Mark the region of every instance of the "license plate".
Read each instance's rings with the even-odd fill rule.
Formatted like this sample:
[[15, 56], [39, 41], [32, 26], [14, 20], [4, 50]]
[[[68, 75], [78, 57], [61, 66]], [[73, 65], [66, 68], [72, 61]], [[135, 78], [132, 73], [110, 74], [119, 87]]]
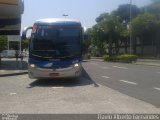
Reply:
[[58, 77], [59, 75], [59, 73], [50, 73], [49, 76], [52, 77]]

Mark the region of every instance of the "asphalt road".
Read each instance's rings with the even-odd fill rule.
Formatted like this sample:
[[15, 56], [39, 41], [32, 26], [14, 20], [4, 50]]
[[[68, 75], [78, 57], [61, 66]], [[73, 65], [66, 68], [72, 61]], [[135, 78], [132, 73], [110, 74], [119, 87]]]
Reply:
[[114, 63], [98, 62], [90, 62], [88, 63], [84, 63], [84, 67], [87, 72], [93, 80], [97, 83], [115, 90], [120, 92], [126, 95], [146, 102], [149, 103], [158, 108], [160, 108], [160, 67], [150, 66], [139, 65], [127, 64]]
[[101, 113], [160, 113], [160, 67], [137, 65], [129, 64], [109, 63], [103, 62], [92, 61], [88, 62], [83, 62], [83, 66], [84, 68], [82, 77], [78, 80], [70, 79], [63, 79], [51, 80], [47, 79], [43, 80], [33, 80], [29, 79], [27, 75], [23, 75], [6, 77], [0, 77], [0, 113], [25, 113], [29, 114], [42, 113], [49, 114], [58, 113], [62, 114], [71, 113], [77, 114], [82, 113], [88, 114]]

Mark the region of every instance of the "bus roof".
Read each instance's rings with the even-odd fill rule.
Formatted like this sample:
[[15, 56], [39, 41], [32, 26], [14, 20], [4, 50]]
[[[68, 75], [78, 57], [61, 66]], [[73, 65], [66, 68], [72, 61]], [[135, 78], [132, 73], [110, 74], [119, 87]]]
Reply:
[[70, 25], [81, 25], [80, 21], [76, 19], [61, 18], [60, 18], [49, 18], [45, 19], [41, 19], [36, 21], [35, 24], [40, 25], [50, 24], [53, 25], [67, 25], [65, 24]]

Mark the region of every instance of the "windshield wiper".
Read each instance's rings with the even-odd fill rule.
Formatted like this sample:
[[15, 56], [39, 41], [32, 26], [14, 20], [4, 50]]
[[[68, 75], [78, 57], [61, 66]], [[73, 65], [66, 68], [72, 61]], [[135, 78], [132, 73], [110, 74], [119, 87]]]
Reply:
[[55, 52], [57, 50], [34, 50], [32, 51], [39, 52], [49, 52], [47, 51], [51, 52]]
[[54, 57], [49, 57], [38, 55], [34, 54], [30, 54], [36, 57], [47, 58], [52, 58]]
[[75, 57], [80, 55], [69, 55], [69, 56], [57, 57], [58, 58], [62, 59]]

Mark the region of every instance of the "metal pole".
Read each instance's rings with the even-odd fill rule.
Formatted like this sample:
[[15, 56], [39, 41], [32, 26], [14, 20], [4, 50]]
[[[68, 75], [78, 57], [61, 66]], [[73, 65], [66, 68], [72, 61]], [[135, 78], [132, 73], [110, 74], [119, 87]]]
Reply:
[[19, 47], [20, 53], [21, 55], [21, 44], [21, 39], [18, 40], [20, 40], [19, 44], [20, 44], [19, 46], [20, 48]]
[[132, 54], [132, 27], [131, 23], [132, 19], [132, 0], [130, 0], [130, 54]]

